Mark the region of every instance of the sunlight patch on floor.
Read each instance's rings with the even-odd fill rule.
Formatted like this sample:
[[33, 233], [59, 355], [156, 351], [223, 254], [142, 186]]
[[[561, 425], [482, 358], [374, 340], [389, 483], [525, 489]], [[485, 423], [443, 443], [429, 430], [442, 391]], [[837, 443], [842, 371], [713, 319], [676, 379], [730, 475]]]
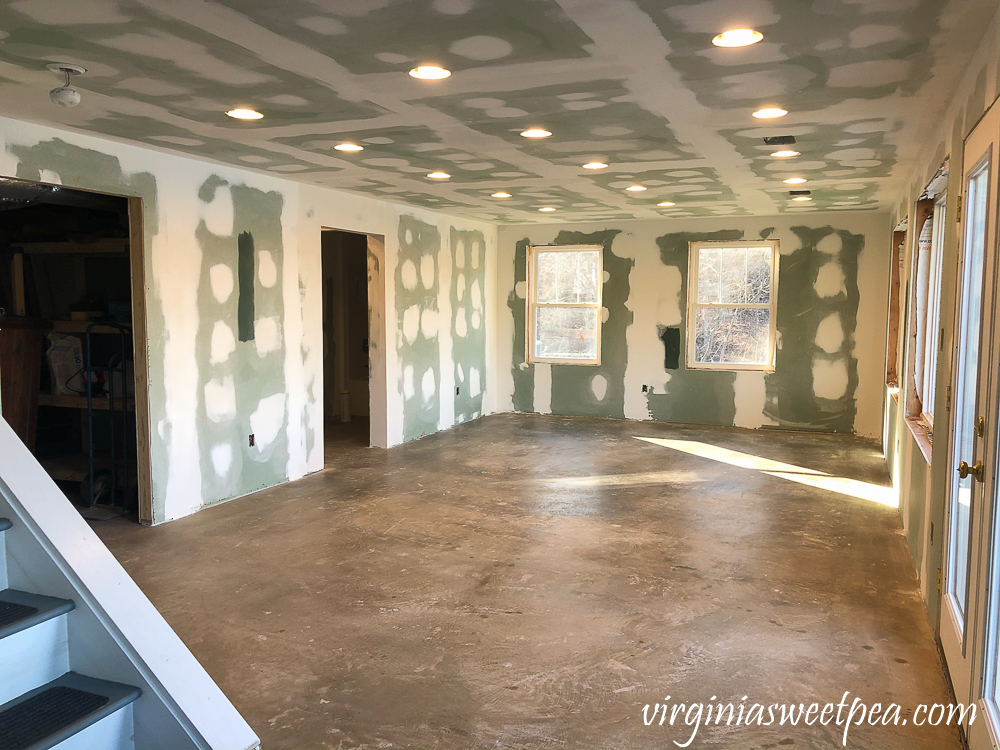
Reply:
[[891, 507], [898, 507], [898, 496], [893, 488], [833, 475], [819, 471], [695, 441], [665, 439], [635, 436], [635, 439], [741, 468], [759, 471], [766, 475]]

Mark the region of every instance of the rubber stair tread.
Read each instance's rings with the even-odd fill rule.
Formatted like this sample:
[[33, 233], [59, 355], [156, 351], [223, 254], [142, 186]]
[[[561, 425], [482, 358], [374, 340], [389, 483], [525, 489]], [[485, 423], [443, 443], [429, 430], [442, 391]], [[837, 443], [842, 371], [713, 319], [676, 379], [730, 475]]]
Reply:
[[40, 595], [13, 589], [0, 590], [0, 639], [22, 631], [74, 609], [74, 603], [70, 600]]
[[0, 706], [0, 748], [7, 750], [47, 750], [136, 700], [142, 694], [138, 687], [89, 677], [72, 672], [68, 672], [54, 680], [32, 690]]

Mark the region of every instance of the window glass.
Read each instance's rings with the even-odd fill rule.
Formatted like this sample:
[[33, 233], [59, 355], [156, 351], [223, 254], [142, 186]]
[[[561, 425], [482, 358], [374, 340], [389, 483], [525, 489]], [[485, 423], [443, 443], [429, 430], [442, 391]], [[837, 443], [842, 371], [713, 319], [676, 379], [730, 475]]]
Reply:
[[777, 276], [777, 242], [747, 246], [740, 243], [692, 243], [691, 250], [688, 331], [688, 367], [712, 369], [773, 369], [775, 328], [775, 299], [772, 288]]
[[599, 246], [537, 246], [530, 248], [528, 317], [529, 329], [527, 360], [533, 362], [577, 364], [600, 364], [601, 305], [603, 281], [602, 255], [603, 249]]

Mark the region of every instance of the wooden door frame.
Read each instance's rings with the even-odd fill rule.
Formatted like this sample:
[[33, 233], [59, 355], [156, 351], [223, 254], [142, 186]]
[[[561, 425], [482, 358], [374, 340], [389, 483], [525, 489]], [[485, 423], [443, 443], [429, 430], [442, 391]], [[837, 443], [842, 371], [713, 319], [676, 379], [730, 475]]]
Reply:
[[149, 361], [146, 306], [146, 285], [143, 198], [135, 196], [126, 196], [128, 202], [130, 273], [131, 278], [134, 386], [136, 442], [137, 491], [139, 522], [150, 526], [153, 522], [153, 508], [151, 462], [151, 429], [149, 403]]

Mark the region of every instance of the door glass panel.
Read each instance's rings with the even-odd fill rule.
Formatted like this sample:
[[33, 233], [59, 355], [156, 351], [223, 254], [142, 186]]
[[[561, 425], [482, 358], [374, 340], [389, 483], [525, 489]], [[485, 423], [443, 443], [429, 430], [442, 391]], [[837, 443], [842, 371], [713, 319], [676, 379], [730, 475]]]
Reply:
[[[960, 461], [974, 462], [976, 417], [985, 254], [989, 168], [987, 163], [970, 177], [967, 193], [968, 207], [965, 225], [965, 263], [963, 268], [959, 329], [960, 335], [957, 367], [952, 455], [956, 464]], [[974, 478], [959, 479], [956, 475], [950, 500], [950, 542], [948, 592], [964, 619], [967, 609], [967, 593], [971, 504]]]

